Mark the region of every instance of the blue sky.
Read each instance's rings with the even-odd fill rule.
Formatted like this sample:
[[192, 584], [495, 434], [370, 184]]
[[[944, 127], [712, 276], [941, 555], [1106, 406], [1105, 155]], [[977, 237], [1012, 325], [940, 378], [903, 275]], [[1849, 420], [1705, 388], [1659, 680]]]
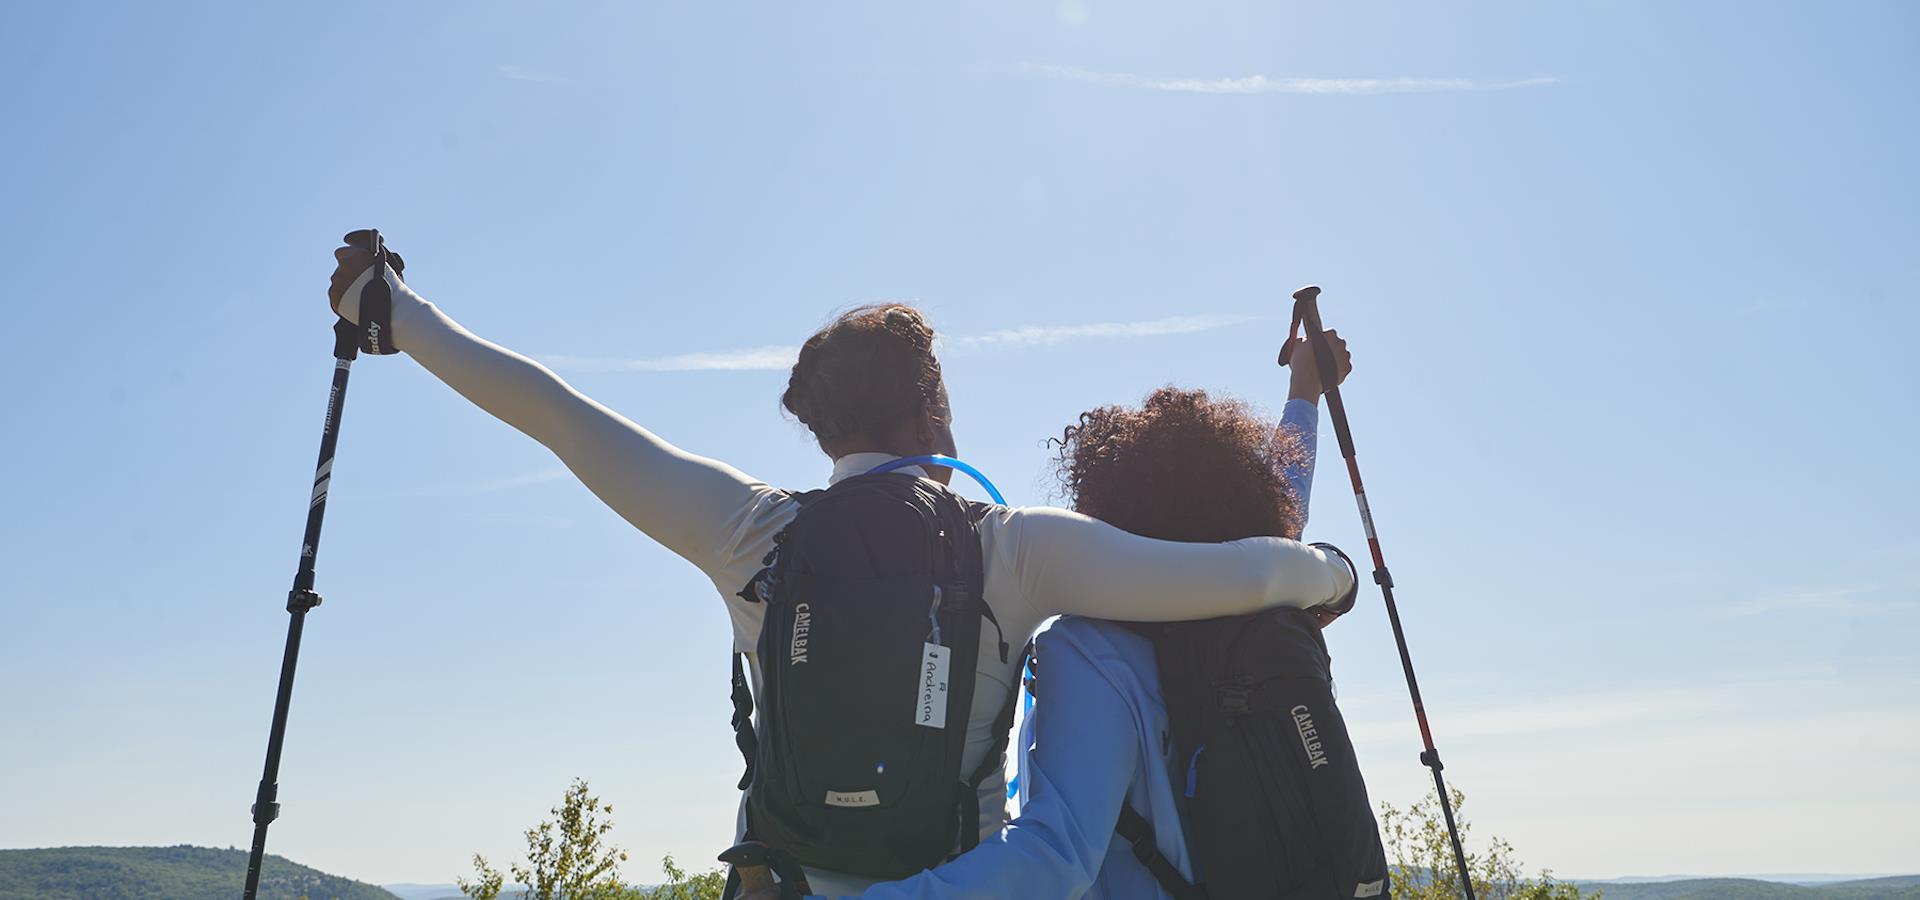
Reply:
[[[1920, 126], [1920, 13], [1907, 4], [1475, 4], [1456, 9], [1083, 2], [944, 10], [921, 5], [331, 4], [327, 9], [199, 4], [10, 4], [0, 8], [0, 208], [11, 334], [0, 458], [0, 845], [246, 843], [330, 360], [324, 287], [339, 234], [375, 224], [408, 256], [412, 285], [477, 332], [552, 363], [580, 387], [671, 440], [785, 486], [818, 485], [828, 465], [777, 408], [783, 353], [841, 306], [915, 299], [942, 329], [961, 449], [1019, 504], [1052, 499], [1045, 439], [1090, 405], [1132, 401], [1165, 382], [1225, 391], [1278, 410], [1286, 293], [1311, 280], [1357, 356], [1347, 400], [1437, 738], [1474, 823], [1563, 875], [1920, 870], [1910, 838], [1920, 740], [1920, 478], [1913, 470]], [[726, 617], [702, 576], [603, 510], [545, 451], [471, 407], [405, 358], [356, 367], [319, 565], [325, 604], [309, 620], [271, 850], [367, 881], [448, 881], [476, 850], [502, 858], [577, 774], [611, 801], [637, 876], [666, 851], [698, 864], [726, 844], [739, 762], [726, 727]], [[1404, 805], [1422, 795], [1425, 772], [1384, 616], [1373, 598], [1329, 633], [1343, 698], [1374, 797]], [[1337, 467], [1325, 469], [1309, 533], [1355, 549], [1363, 543]]]

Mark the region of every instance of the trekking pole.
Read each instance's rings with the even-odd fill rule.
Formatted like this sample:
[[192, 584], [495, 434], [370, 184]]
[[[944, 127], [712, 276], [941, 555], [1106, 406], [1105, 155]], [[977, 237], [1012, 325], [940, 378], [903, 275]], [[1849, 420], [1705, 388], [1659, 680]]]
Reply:
[[[246, 900], [256, 900], [268, 828], [278, 815], [277, 781], [295, 673], [306, 614], [323, 602], [314, 590], [315, 562], [351, 365], [358, 354], [364, 330], [343, 317], [334, 324], [334, 370], [299, 562], [286, 605], [290, 617], [263, 773], [252, 809], [254, 828], [243, 895]], [[397, 271], [401, 264], [396, 254], [390, 257], [377, 231], [367, 230], [348, 235], [348, 242], [372, 251], [376, 268], [393, 262]], [[367, 287], [367, 292], [384, 292], [389, 290], [379, 268]], [[362, 321], [374, 321], [364, 313], [364, 304]]]
[[1279, 356], [1279, 365], [1287, 366], [1294, 338], [1299, 337], [1304, 323], [1306, 339], [1311, 342], [1329, 411], [1354, 492], [1373, 564], [1373, 579], [1381, 588], [1424, 746], [1420, 761], [1431, 770], [1459, 871], [1466, 900], [1475, 900], [1471, 877], [1442, 773], [1443, 767], [1433, 741], [1393, 593], [1394, 582], [1388, 570], [1374, 526], [1357, 463], [1350, 428], [1339, 390], [1333, 355], [1325, 337], [1316, 304], [1321, 288], [1309, 284], [1293, 293], [1295, 303], [1289, 340]]

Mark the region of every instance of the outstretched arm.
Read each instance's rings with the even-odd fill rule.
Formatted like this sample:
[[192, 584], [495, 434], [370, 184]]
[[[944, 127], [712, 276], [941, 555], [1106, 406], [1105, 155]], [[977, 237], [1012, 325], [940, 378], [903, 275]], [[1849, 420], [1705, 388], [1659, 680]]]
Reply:
[[[726, 568], [740, 553], [757, 554], [770, 536], [757, 533], [773, 526], [762, 510], [785, 500], [782, 493], [721, 462], [687, 453], [579, 392], [547, 368], [529, 358], [475, 336], [410, 289], [388, 268], [385, 274], [393, 293], [391, 343], [477, 406], [546, 446], [603, 502], [637, 528], [709, 573]], [[345, 247], [335, 252], [340, 264], [334, 298], [338, 314], [357, 322], [359, 287], [374, 276], [367, 251]], [[339, 289], [348, 272], [358, 272], [344, 289]]]
[[[1279, 428], [1282, 436], [1290, 435], [1298, 441], [1302, 456], [1288, 467], [1285, 474], [1295, 493], [1300, 526], [1303, 531], [1307, 519], [1317, 446], [1318, 403], [1327, 386], [1323, 384], [1313, 342], [1299, 337], [1292, 342], [1288, 398]], [[1336, 387], [1351, 373], [1353, 365], [1350, 351], [1345, 340], [1333, 329], [1323, 333], [1332, 356]]]
[[1300, 454], [1286, 469], [1284, 474], [1294, 493], [1300, 530], [1289, 536], [1299, 539], [1307, 521], [1317, 452], [1318, 405], [1309, 400], [1295, 398], [1289, 400], [1284, 408], [1278, 430], [1285, 438], [1297, 442]]

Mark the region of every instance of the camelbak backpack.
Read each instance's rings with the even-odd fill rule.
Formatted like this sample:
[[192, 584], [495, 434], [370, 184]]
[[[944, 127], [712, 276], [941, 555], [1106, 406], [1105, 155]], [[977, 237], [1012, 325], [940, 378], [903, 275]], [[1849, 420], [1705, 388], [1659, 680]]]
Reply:
[[1279, 608], [1256, 614], [1197, 622], [1135, 626], [1152, 639], [1172, 732], [1173, 785], [1187, 806], [1186, 840], [1201, 884], [1190, 884], [1156, 849], [1151, 825], [1137, 811], [1125, 806], [1116, 830], [1169, 893], [1178, 898], [1315, 900], [1390, 897], [1385, 854], [1346, 726], [1334, 701], [1329, 656], [1317, 621], [1303, 609]]
[[[850, 477], [826, 490], [796, 495], [801, 507], [742, 596], [767, 608], [757, 651], [762, 673], [759, 729], [751, 722], [755, 702], [736, 654], [734, 661], [734, 727], [747, 764], [747, 837], [765, 844], [787, 863], [895, 880], [931, 867], [979, 841], [977, 786], [1002, 763], [1012, 716], [1011, 695], [996, 725], [997, 743], [973, 772], [961, 771], [983, 618], [1000, 627], [982, 598], [983, 570], [977, 523], [989, 506], [968, 503], [932, 480], [892, 473]], [[998, 649], [1004, 660], [1008, 649], [1002, 634]]]

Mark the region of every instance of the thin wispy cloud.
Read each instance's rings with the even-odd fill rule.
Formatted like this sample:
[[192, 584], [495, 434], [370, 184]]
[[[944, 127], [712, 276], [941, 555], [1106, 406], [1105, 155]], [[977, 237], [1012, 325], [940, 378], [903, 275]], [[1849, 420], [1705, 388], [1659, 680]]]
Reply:
[[[1485, 699], [1480, 703], [1460, 703], [1446, 715], [1446, 734], [1463, 739], [1513, 739], [1557, 734], [1644, 733], [1653, 729], [1708, 722], [1764, 722], [1782, 718], [1785, 708], [1822, 714], [1899, 708], [1920, 735], [1920, 716], [1915, 716], [1904, 700], [1919, 683], [1907, 675], [1886, 680], [1869, 691], [1829, 675], [1742, 679], [1729, 677], [1690, 684], [1637, 684], [1616, 689]], [[1405, 742], [1413, 724], [1404, 716], [1404, 697], [1384, 694], [1377, 698], [1342, 698], [1350, 734], [1357, 743]], [[1832, 702], [1830, 698], [1846, 695], [1846, 703]], [[1825, 706], [1810, 700], [1829, 697]]]
[[428, 485], [389, 494], [393, 497], [449, 497], [482, 495], [568, 480], [573, 476], [565, 467], [554, 466], [519, 474], [459, 484]]
[[[1628, 727], [1645, 727], [1658, 723], [1692, 719], [1726, 707], [1732, 692], [1725, 688], [1676, 687], [1664, 689], [1583, 693], [1464, 708], [1450, 712], [1446, 724], [1448, 735], [1460, 737], [1516, 737]], [[1395, 703], [1362, 704], [1342, 702], [1350, 709], [1347, 726], [1354, 742], [1403, 742], [1408, 735], [1408, 722]]]
[[1741, 618], [1785, 612], [1800, 612], [1834, 614], [1860, 614], [1886, 611], [1901, 605], [1898, 600], [1874, 595], [1881, 593], [1876, 588], [1846, 588], [1782, 593], [1750, 598], [1710, 610], [1709, 615], [1718, 618]]
[[479, 520], [503, 523], [510, 526], [527, 527], [552, 530], [572, 528], [576, 523], [571, 517], [555, 515], [517, 512], [502, 512], [496, 511], [482, 514], [474, 517]]
[[1271, 77], [1259, 74], [1235, 77], [1158, 77], [1091, 70], [1069, 65], [1028, 62], [1015, 65], [1015, 70], [1022, 73], [1099, 86], [1182, 93], [1213, 94], [1366, 94], [1421, 93], [1504, 90], [1553, 84], [1561, 80], [1555, 76], [1502, 81], [1489, 81], [1460, 78], [1337, 78]]
[[[940, 338], [941, 351], [951, 354], [1003, 349], [1042, 347], [1087, 340], [1151, 338], [1204, 332], [1255, 321], [1258, 317], [1223, 315], [1188, 315], [1141, 321], [1017, 327], [978, 334]], [[797, 347], [782, 345], [699, 352], [652, 358], [615, 358], [568, 356], [546, 356], [546, 362], [554, 367], [579, 372], [641, 372], [785, 370], [792, 366], [797, 356]]]
[[572, 477], [571, 472], [563, 467], [555, 466], [520, 474], [476, 483], [458, 488], [461, 492], [471, 494], [491, 493], [524, 487], [566, 480]]
[[503, 77], [513, 80], [557, 85], [571, 83], [571, 79], [551, 73], [516, 64], [504, 64], [496, 67], [497, 72]]
[[1254, 321], [1256, 316], [1195, 315], [1170, 317], [1146, 321], [1056, 326], [1030, 326], [999, 330], [980, 335], [962, 336], [946, 341], [946, 346], [958, 350], [1016, 347], [1048, 346], [1071, 341], [1092, 339], [1157, 337], [1202, 332]]
[[546, 357], [545, 361], [556, 368], [582, 372], [740, 371], [757, 370], [782, 370], [791, 368], [797, 356], [797, 347], [783, 345], [702, 352], [652, 358], [615, 358], [563, 356]]

